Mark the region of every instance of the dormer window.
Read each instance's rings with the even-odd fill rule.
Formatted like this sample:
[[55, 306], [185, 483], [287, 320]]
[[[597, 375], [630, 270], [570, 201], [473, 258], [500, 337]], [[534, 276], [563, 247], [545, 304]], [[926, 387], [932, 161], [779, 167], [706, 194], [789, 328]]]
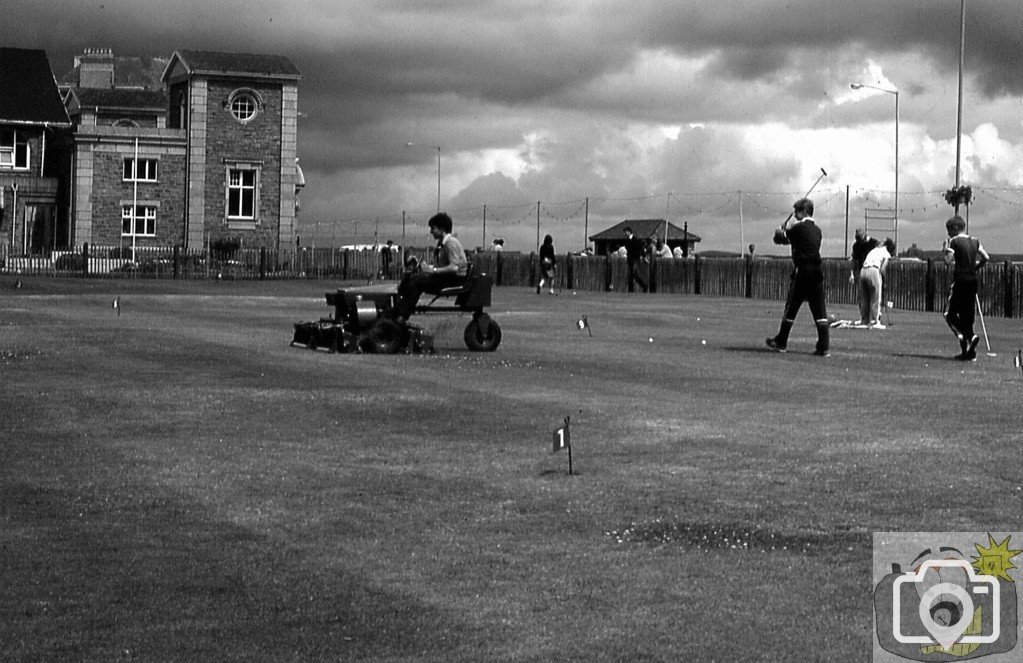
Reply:
[[233, 92], [228, 100], [227, 105], [233, 117], [239, 122], [243, 124], [247, 123], [254, 119], [262, 106], [262, 102], [254, 91], [245, 89], [241, 89]]

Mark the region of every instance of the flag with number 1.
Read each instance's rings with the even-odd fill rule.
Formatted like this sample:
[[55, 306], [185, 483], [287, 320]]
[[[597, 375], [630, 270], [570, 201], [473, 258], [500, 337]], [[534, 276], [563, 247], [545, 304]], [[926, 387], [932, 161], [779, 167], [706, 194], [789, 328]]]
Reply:
[[553, 453], [556, 453], [560, 450], [570, 446], [570, 432], [569, 427], [566, 423], [566, 425], [557, 429], [553, 433]]

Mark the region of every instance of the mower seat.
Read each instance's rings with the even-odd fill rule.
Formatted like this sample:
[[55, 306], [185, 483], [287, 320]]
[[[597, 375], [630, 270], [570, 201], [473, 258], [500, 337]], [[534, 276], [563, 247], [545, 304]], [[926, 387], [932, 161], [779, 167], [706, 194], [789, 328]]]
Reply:
[[472, 263], [468, 263], [466, 274], [459, 285], [443, 288], [434, 294], [435, 296], [431, 303], [437, 299], [443, 297], [455, 297], [469, 292], [474, 274], [474, 267]]

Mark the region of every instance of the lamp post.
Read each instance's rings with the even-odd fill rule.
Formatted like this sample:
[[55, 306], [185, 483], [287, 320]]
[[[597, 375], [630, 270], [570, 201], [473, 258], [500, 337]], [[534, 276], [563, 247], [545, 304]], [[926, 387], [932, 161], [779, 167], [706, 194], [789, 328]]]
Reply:
[[[879, 87], [870, 85], [853, 83], [849, 86], [854, 90], [857, 90], [865, 88], [872, 89], [895, 95], [895, 176], [894, 207], [896, 234], [897, 232], [899, 209], [898, 201], [899, 187], [899, 90]], [[895, 240], [897, 243], [897, 235]]]
[[437, 212], [440, 213], [441, 189], [441, 146], [433, 146], [419, 145], [413, 142], [407, 142], [405, 147], [409, 148], [418, 146], [421, 147], [429, 147], [437, 151]]
[[[958, 90], [957, 113], [956, 149], [955, 187], [958, 191], [960, 184], [961, 170], [960, 166], [961, 160], [962, 111], [963, 89], [963, 77], [964, 63], [966, 7], [965, 0], [961, 0], [960, 25], [959, 64], [958, 65]], [[957, 199], [955, 207], [955, 214], [959, 215], [959, 204]], [[969, 216], [967, 207], [967, 217]]]

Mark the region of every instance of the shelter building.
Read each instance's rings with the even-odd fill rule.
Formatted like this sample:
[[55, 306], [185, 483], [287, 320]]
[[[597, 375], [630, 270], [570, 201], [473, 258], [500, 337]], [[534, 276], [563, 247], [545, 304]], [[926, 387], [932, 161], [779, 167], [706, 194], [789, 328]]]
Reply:
[[624, 232], [625, 227], [631, 227], [636, 236], [643, 239], [651, 239], [660, 238], [665, 240], [669, 247], [673, 250], [677, 247], [681, 247], [684, 256], [688, 257], [694, 253], [695, 244], [702, 239], [698, 236], [689, 232], [687, 227], [681, 228], [663, 219], [627, 219], [607, 229], [589, 237], [589, 241], [593, 243], [595, 255], [608, 255], [624, 245], [626, 238]]

